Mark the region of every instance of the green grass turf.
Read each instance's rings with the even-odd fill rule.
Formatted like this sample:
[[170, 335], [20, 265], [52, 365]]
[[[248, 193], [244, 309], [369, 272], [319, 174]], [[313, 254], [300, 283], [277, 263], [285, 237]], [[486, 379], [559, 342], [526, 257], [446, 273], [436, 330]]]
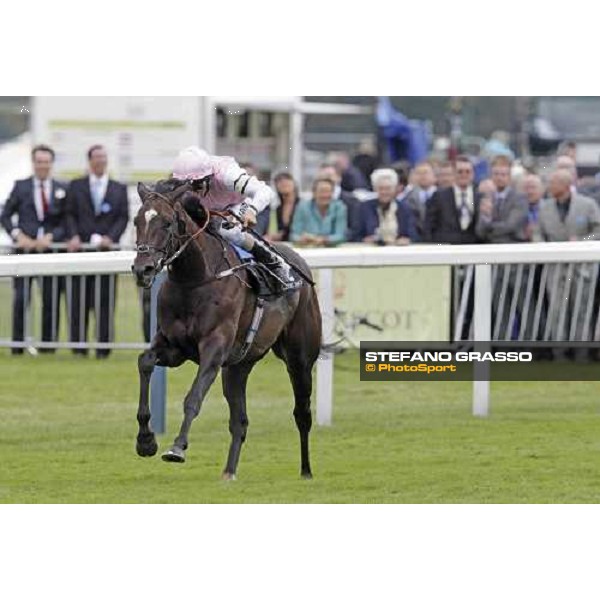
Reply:
[[[219, 480], [230, 438], [227, 428], [228, 412], [217, 381], [192, 429], [186, 464], [164, 464], [158, 456], [144, 460], [135, 454], [137, 379], [135, 353], [120, 353], [101, 363], [92, 358], [75, 360], [65, 350], [54, 356], [14, 357], [0, 351], [0, 502], [144, 503], [195, 502], [280, 502], [284, 503], [351, 502], [469, 503], [474, 502], [600, 502], [600, 384], [595, 382], [557, 383], [493, 383], [491, 417], [479, 420], [470, 415], [471, 384], [467, 382], [435, 383], [359, 382], [357, 354], [352, 353], [336, 358], [334, 424], [331, 428], [313, 427], [312, 458], [315, 479], [307, 482], [299, 478], [299, 441], [293, 420], [291, 392], [283, 365], [271, 355], [255, 369], [250, 381], [249, 400], [250, 427], [236, 482], [228, 483]], [[193, 364], [169, 372], [168, 435], [159, 437], [160, 451], [165, 450], [180, 426], [181, 400], [194, 374]]]

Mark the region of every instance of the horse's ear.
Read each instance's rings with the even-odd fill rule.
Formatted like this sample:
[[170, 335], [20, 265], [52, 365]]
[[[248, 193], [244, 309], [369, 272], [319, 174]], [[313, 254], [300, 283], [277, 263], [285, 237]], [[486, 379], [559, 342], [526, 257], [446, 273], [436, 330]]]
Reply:
[[138, 182], [137, 189], [137, 191], [142, 201], [144, 201], [146, 195], [150, 193], [151, 192], [150, 188], [143, 183], [142, 182]]

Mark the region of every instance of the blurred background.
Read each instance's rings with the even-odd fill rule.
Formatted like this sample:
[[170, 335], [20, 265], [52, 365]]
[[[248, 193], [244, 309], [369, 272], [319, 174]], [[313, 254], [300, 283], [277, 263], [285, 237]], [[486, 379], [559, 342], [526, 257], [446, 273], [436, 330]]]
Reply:
[[[439, 97], [343, 96], [50, 97], [0, 97], [0, 212], [16, 182], [32, 175], [31, 149], [37, 144], [47, 144], [53, 151], [52, 177], [66, 184], [89, 175], [88, 149], [100, 144], [106, 151], [110, 179], [126, 186], [127, 224], [109, 244], [124, 249], [134, 246], [132, 220], [140, 204], [135, 185], [169, 176], [176, 153], [193, 144], [217, 155], [232, 155], [250, 172], [272, 185], [276, 193], [271, 209], [262, 213], [258, 231], [272, 240], [306, 245], [444, 243], [494, 243], [596, 239], [600, 238], [600, 97]], [[449, 269], [405, 269], [387, 281], [388, 293], [379, 295], [380, 281], [364, 286], [364, 273], [341, 270], [336, 275], [337, 302], [353, 323], [377, 322], [382, 339], [469, 339], [472, 323], [470, 293], [470, 279]], [[547, 273], [535, 267], [522, 274], [523, 284], [507, 269], [506, 287], [497, 291], [508, 317], [496, 319], [494, 339], [552, 339], [563, 326], [568, 306], [550, 312], [551, 299], [570, 295], [560, 291], [572, 282], [566, 273], [560, 288], [546, 290]], [[117, 322], [97, 338], [138, 341], [142, 320], [145, 340], [149, 335], [149, 299], [121, 293], [120, 306], [132, 297], [132, 311], [117, 311]], [[582, 273], [577, 308], [594, 340], [600, 339], [600, 281], [596, 264], [593, 274]], [[6, 309], [0, 315], [0, 341], [23, 340], [23, 332], [15, 334], [15, 314], [23, 313], [25, 329], [40, 319], [26, 316], [29, 298], [20, 298], [12, 311], [12, 340], [9, 281], [0, 287]], [[64, 322], [72, 330], [73, 312], [93, 294], [86, 288], [80, 303], [69, 300], [65, 319], [56, 317], [62, 290], [60, 280], [48, 294], [54, 332], [47, 340], [65, 337]], [[455, 216], [452, 189], [458, 194], [460, 174], [456, 158], [471, 164], [463, 189], [473, 190], [464, 225]], [[0, 229], [0, 252], [15, 251], [8, 230], [19, 225], [13, 210]], [[311, 210], [300, 202], [314, 200], [323, 214], [308, 224], [304, 218]], [[67, 242], [55, 236], [52, 251], [72, 251]], [[568, 339], [588, 338], [573, 324]], [[528, 307], [538, 307], [534, 324], [527, 324]], [[88, 324], [82, 320], [80, 336], [70, 335], [71, 341], [85, 338]], [[489, 214], [480, 214], [479, 205], [487, 197]], [[114, 313], [114, 290], [104, 295], [113, 299], [106, 315]], [[545, 206], [558, 202], [557, 209], [539, 210]], [[388, 219], [390, 205], [398, 219]], [[553, 173], [558, 175], [553, 189], [550, 181]], [[31, 331], [30, 339], [39, 338], [39, 331]]]
[[34, 143], [48, 143], [56, 152], [54, 175], [67, 180], [86, 171], [86, 149], [95, 142], [107, 146], [110, 171], [114, 178], [132, 185], [139, 180], [152, 181], [168, 172], [177, 150], [193, 143], [219, 155], [233, 155], [241, 162], [251, 162], [266, 181], [279, 171], [289, 171], [303, 191], [309, 188], [315, 174], [331, 152], [342, 151], [351, 155], [374, 155], [373, 164], [382, 165], [404, 160], [411, 166], [428, 157], [443, 161], [464, 153], [473, 158], [478, 180], [488, 175], [490, 158], [500, 153], [510, 153], [525, 169], [539, 170], [551, 162], [562, 142], [577, 142], [577, 169], [580, 177], [594, 177], [600, 168], [600, 97], [376, 97], [372, 96], [198, 97], [12, 97], [0, 97], [0, 204], [4, 202], [15, 179], [30, 175], [29, 152]]

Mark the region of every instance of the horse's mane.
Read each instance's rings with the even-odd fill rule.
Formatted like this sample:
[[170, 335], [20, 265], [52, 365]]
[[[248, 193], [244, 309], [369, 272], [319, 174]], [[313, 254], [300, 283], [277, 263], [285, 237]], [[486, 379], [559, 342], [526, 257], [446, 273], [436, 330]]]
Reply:
[[191, 192], [191, 188], [187, 182], [182, 182], [176, 179], [164, 179], [159, 181], [151, 188], [146, 190], [144, 197], [144, 202], [160, 201], [176, 212], [178, 204], [197, 227], [202, 227], [206, 222], [207, 214], [205, 209], [198, 200], [198, 196]]
[[172, 178], [159, 180], [154, 186], [151, 192], [155, 197], [159, 197], [166, 201], [173, 207], [179, 201], [184, 210], [196, 225], [200, 226], [206, 222], [206, 211], [198, 200], [198, 196], [192, 193], [192, 188], [188, 182], [183, 181]]
[[153, 187], [153, 191], [166, 196], [171, 200], [175, 201], [181, 197], [187, 191], [191, 191], [192, 189], [190, 185], [187, 181], [183, 181], [173, 178], [169, 178], [167, 179], [159, 180]]

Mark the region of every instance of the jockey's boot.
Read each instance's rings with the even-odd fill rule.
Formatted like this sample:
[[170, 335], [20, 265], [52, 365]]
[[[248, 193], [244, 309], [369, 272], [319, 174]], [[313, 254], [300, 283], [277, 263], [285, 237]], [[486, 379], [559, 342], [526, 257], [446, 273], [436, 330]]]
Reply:
[[303, 281], [294, 279], [291, 274], [291, 267], [277, 254], [259, 240], [255, 239], [251, 252], [256, 260], [269, 268], [276, 277], [280, 284], [281, 291], [285, 291], [297, 289], [303, 285]]

